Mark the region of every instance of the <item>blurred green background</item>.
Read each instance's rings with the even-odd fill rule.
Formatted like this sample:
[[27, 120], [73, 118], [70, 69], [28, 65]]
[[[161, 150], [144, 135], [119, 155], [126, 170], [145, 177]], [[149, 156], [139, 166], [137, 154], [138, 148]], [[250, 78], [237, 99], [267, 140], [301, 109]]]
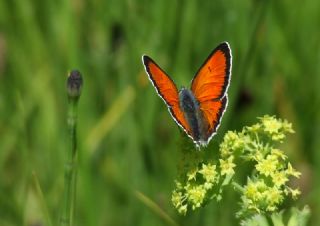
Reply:
[[47, 225], [47, 215], [51, 218], [53, 225], [57, 224], [61, 213], [63, 194], [63, 170], [68, 145], [66, 79], [68, 71], [75, 68], [79, 69], [84, 77], [84, 86], [79, 105], [79, 162], [77, 199], [75, 225], [170, 225], [153, 210], [138, 199], [134, 191], [139, 191], [154, 201], [180, 225], [238, 225], [234, 215], [238, 207], [237, 198], [233, 191], [227, 192], [220, 203], [211, 202], [208, 206], [185, 217], [180, 217], [173, 208], [170, 200], [177, 169], [179, 142], [181, 134], [148, 80], [141, 62], [141, 54], [148, 54], [169, 73], [178, 85], [188, 85], [194, 74], [212, 50], [222, 41], [229, 41], [233, 55], [232, 81], [229, 90], [230, 103], [217, 136], [211, 142], [207, 151], [215, 152], [226, 130], [235, 130], [254, 123], [259, 115], [269, 114], [288, 119], [296, 131], [283, 147], [296, 168], [302, 172], [302, 177], [294, 183], [302, 189], [302, 195], [297, 202], [286, 203], [284, 207], [310, 205], [312, 213], [310, 225], [319, 225], [320, 217], [320, 12], [320, 1], [308, 0], [302, 2], [267, 0], [187, 1], [175, 0], [114, 0], [98, 1], [74, 0], [70, 1], [30, 0], [0, 0], [0, 225]]

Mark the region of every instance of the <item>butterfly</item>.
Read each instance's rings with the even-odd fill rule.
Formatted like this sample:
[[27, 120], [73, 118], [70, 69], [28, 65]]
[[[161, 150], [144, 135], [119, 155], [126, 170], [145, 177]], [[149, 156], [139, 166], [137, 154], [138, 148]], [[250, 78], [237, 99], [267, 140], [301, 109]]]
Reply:
[[227, 42], [223, 42], [214, 49], [192, 79], [190, 89], [182, 87], [179, 91], [175, 84], [165, 71], [160, 68], [150, 57], [143, 55], [142, 58], [145, 70], [152, 84], [155, 88], [158, 94], [163, 100], [167, 106], [170, 114], [175, 121], [193, 141], [197, 147], [206, 146], [216, 133], [228, 103], [227, 91], [230, 83], [231, 76], [232, 58], [230, 46]]

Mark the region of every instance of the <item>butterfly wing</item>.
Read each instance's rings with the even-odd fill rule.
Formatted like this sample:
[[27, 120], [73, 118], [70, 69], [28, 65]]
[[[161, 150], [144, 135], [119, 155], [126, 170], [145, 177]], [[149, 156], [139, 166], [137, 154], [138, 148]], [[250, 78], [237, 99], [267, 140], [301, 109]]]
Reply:
[[209, 142], [211, 138], [215, 135], [218, 128], [220, 124], [222, 116], [224, 113], [228, 103], [228, 98], [226, 94], [222, 99], [217, 101], [215, 100], [210, 100], [203, 102], [200, 104], [200, 108], [207, 123], [208, 128], [207, 129], [207, 135], [206, 133], [207, 139], [207, 143]]
[[180, 127], [191, 137], [191, 133], [190, 128], [179, 105], [179, 93], [174, 82], [172, 80], [149, 56], [143, 55], [143, 63], [146, 71], [151, 82], [155, 88], [159, 96], [161, 97], [168, 107], [168, 109], [173, 118]]
[[232, 63], [231, 50], [228, 43], [224, 42], [214, 49], [205, 62], [200, 68], [193, 79], [191, 85], [191, 89], [196, 98], [199, 102], [199, 106], [202, 112], [208, 128], [206, 129], [207, 133], [207, 144], [216, 132], [220, 124], [221, 119], [224, 112], [227, 106], [228, 99], [226, 94], [229, 84], [231, 76], [231, 67]]
[[218, 100], [222, 98], [225, 94], [229, 85], [230, 80], [231, 76], [231, 50], [227, 42], [224, 42], [217, 46], [209, 56], [205, 62], [200, 68], [196, 74], [192, 81], [191, 88], [193, 93], [199, 102], [210, 100]]

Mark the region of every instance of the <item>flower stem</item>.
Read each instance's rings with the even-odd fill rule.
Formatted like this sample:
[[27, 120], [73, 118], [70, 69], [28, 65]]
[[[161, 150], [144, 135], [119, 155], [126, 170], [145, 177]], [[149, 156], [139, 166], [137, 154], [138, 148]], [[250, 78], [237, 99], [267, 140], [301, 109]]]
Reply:
[[81, 75], [78, 71], [72, 71], [69, 76], [67, 85], [68, 91], [68, 117], [67, 121], [69, 133], [69, 150], [67, 160], [65, 164], [64, 172], [65, 184], [64, 199], [64, 203], [62, 215], [60, 219], [60, 226], [71, 226], [73, 222], [74, 208], [75, 204], [76, 188], [77, 162], [77, 138], [76, 134], [77, 122], [77, 109], [78, 101], [80, 94], [82, 84], [82, 80]]

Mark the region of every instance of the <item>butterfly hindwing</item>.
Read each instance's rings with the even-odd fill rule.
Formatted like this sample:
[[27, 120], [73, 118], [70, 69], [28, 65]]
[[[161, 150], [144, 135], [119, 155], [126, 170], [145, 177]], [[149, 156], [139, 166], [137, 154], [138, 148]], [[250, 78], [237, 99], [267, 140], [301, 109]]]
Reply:
[[217, 101], [215, 100], [211, 100], [205, 101], [200, 103], [200, 108], [207, 123], [208, 128], [207, 129], [207, 144], [210, 140], [215, 134], [220, 124], [221, 119], [224, 112], [227, 106], [228, 100], [228, 98], [226, 94], [222, 99]]
[[231, 73], [231, 51], [227, 41], [217, 46], [209, 56], [205, 62], [200, 68], [196, 74], [192, 81], [191, 89], [193, 93], [199, 102], [216, 99], [217, 100], [221, 99], [225, 94], [227, 90], [230, 81]]
[[184, 115], [179, 106], [179, 93], [175, 84], [172, 80], [154, 61], [150, 57], [143, 55], [143, 63], [150, 80], [155, 88], [158, 94], [164, 101], [168, 107], [170, 113], [175, 120], [179, 126], [183, 128], [190, 137], [191, 132], [189, 127], [184, 116]]

